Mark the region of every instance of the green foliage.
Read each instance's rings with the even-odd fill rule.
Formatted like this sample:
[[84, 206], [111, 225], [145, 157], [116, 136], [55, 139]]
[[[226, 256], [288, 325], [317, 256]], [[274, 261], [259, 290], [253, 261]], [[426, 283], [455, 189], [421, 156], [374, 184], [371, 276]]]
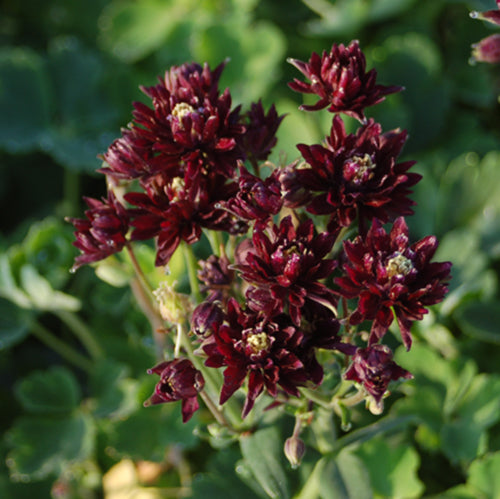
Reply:
[[[153, 461], [168, 472], [145, 489], [160, 496], [168, 488], [191, 487], [192, 497], [288, 498], [418, 498], [487, 499], [500, 496], [500, 398], [499, 343], [500, 171], [497, 67], [467, 64], [471, 44], [490, 33], [486, 24], [469, 19], [468, 11], [495, 8], [492, 0], [425, 2], [410, 0], [201, 0], [93, 1], [31, 0], [22, 3], [6, 2], [1, 22], [0, 79], [0, 137], [2, 214], [13, 223], [0, 235], [0, 372], [1, 433], [0, 498], [49, 497], [55, 484], [66, 486], [67, 497], [101, 497], [101, 479], [119, 460]], [[285, 86], [297, 73], [285, 63], [286, 56], [307, 59], [312, 51], [328, 50], [332, 42], [345, 43], [359, 38], [369, 68], [376, 67], [380, 83], [403, 85], [405, 90], [366, 112], [388, 130], [399, 127], [410, 132], [403, 159], [416, 159], [424, 179], [415, 187], [416, 215], [408, 220], [414, 239], [435, 233], [441, 242], [435, 258], [454, 262], [448, 297], [412, 330], [416, 341], [410, 352], [397, 351], [396, 361], [415, 376], [414, 380], [391, 387], [384, 418], [374, 418], [361, 406], [343, 409], [344, 425], [326, 409], [306, 424], [301, 435], [308, 447], [301, 469], [292, 471], [283, 456], [283, 440], [292, 433], [289, 418], [276, 424], [271, 411], [264, 413], [273, 426], [251, 427], [245, 436], [226, 435], [219, 449], [210, 448], [218, 429], [208, 437], [198, 428], [208, 416], [202, 409], [188, 424], [181, 424], [179, 403], [147, 408], [141, 405], [153, 392], [154, 380], [145, 374], [157, 355], [151, 324], [138, 312], [126, 287], [134, 271], [128, 254], [103, 260], [91, 271], [68, 272], [76, 253], [70, 227], [61, 218], [83, 211], [77, 200], [84, 189], [94, 198], [103, 195], [93, 178], [102, 154], [131, 118], [132, 101], [144, 99], [137, 86], [154, 84], [170, 65], [188, 61], [207, 62], [214, 67], [229, 57], [221, 82], [232, 89], [233, 103], [247, 109], [252, 101], [262, 98], [266, 106], [275, 101], [279, 114], [286, 114], [271, 161], [279, 164], [298, 158], [296, 144], [320, 142], [328, 125], [313, 113], [299, 113], [300, 97]], [[178, 252], [170, 263], [168, 277], [152, 266], [153, 247], [141, 243], [135, 246], [136, 256], [153, 286], [164, 280], [187, 289], [187, 266]], [[165, 332], [160, 341], [171, 342], [173, 334]], [[187, 486], [177, 474], [188, 474]]]

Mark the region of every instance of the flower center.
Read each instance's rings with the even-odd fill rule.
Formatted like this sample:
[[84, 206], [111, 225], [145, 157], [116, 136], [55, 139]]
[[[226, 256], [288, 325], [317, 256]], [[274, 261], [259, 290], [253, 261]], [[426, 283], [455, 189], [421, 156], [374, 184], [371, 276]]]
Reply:
[[400, 276], [405, 276], [414, 268], [411, 260], [399, 253], [398, 252], [395, 256], [389, 259], [386, 265], [386, 269], [389, 277], [390, 278], [397, 275]]
[[182, 194], [185, 188], [185, 182], [183, 178], [181, 177], [174, 177], [170, 185], [169, 197], [171, 202], [178, 202], [181, 197], [181, 192]]
[[252, 351], [256, 354], [268, 349], [270, 345], [270, 341], [268, 335], [263, 332], [259, 333], [255, 333], [250, 335], [246, 338], [246, 343], [251, 347]]
[[348, 181], [355, 185], [358, 185], [367, 181], [373, 178], [376, 165], [369, 154], [366, 153], [362, 156], [355, 155], [344, 162], [343, 168], [344, 178]]
[[194, 108], [189, 104], [185, 102], [180, 102], [178, 103], [177, 103], [172, 111], [172, 115], [180, 120], [184, 117], [190, 114], [195, 112]]

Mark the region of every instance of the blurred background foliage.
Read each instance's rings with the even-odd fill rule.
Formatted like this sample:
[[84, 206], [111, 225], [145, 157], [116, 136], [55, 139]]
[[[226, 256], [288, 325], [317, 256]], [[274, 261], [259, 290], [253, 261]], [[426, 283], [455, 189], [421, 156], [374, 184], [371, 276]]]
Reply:
[[[0, 425], [4, 437], [0, 443], [0, 497], [117, 498], [133, 493], [147, 497], [353, 497], [414, 497], [485, 498], [500, 497], [500, 370], [500, 299], [498, 291], [500, 248], [500, 72], [498, 67], [468, 64], [471, 44], [493, 32], [489, 25], [469, 18], [469, 11], [495, 9], [494, 0], [184, 0], [0, 0], [0, 228]], [[455, 262], [449, 297], [415, 328], [416, 344], [410, 353], [398, 352], [398, 362], [416, 376], [388, 401], [386, 415], [380, 422], [362, 409], [353, 413], [352, 430], [346, 433], [336, 425], [319, 420], [301, 469], [294, 471], [284, 464], [280, 445], [291, 432], [292, 417], [276, 430], [258, 430], [240, 450], [220, 435], [200, 434], [203, 412], [183, 426], [176, 406], [141, 409], [155, 382], [144, 375], [155, 359], [150, 326], [135, 307], [112, 258], [100, 273], [102, 283], [88, 267], [71, 276], [68, 272], [75, 254], [70, 227], [62, 219], [83, 213], [82, 194], [99, 198], [105, 190], [98, 157], [131, 119], [131, 102], [144, 99], [138, 85], [153, 85], [169, 66], [189, 61], [208, 62], [212, 67], [229, 58], [221, 83], [231, 89], [234, 103], [247, 108], [259, 98], [286, 114], [272, 161], [291, 161], [297, 157], [296, 143], [317, 143], [329, 131], [329, 116], [299, 113], [301, 98], [285, 85], [298, 74], [285, 58], [308, 59], [312, 51], [328, 50], [333, 44], [359, 39], [369, 67], [377, 68], [380, 83], [402, 85], [407, 89], [367, 112], [388, 130], [399, 127], [410, 131], [403, 159], [417, 159], [416, 169], [425, 176], [415, 190], [416, 214], [408, 220], [414, 239], [435, 233], [442, 242], [436, 258]], [[172, 262], [173, 279], [183, 277], [183, 261]], [[144, 262], [151, 260], [151, 248], [144, 246], [138, 252]], [[339, 440], [320, 440], [322, 432]], [[266, 470], [258, 463], [266, 455]]]

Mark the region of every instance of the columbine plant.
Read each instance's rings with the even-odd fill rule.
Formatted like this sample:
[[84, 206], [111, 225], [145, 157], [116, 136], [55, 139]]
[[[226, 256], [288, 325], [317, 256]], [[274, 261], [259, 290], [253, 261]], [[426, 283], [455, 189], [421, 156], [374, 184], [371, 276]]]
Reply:
[[[290, 164], [275, 166], [266, 161], [276, 142], [276, 132], [282, 120], [273, 105], [266, 113], [261, 102], [252, 104], [248, 113], [232, 105], [230, 90], [218, 90], [224, 63], [213, 70], [207, 65], [187, 64], [171, 68], [156, 86], [141, 89], [152, 101], [152, 107], [134, 103], [133, 120], [103, 156], [108, 195], [104, 200], [87, 199], [86, 220], [70, 219], [76, 229], [76, 245], [81, 251], [73, 268], [98, 261], [125, 249], [130, 254], [140, 285], [140, 301], [158, 334], [173, 335], [157, 364], [148, 371], [161, 377], [146, 405], [181, 401], [183, 422], [189, 420], [200, 406], [199, 397], [218, 423], [235, 435], [258, 424], [254, 417], [250, 426], [247, 417], [265, 393], [274, 412], [289, 407], [297, 417], [293, 435], [286, 441], [285, 452], [292, 465], [298, 465], [305, 449], [298, 435], [313, 417], [316, 403], [333, 411], [364, 401], [373, 413], [380, 414], [391, 382], [413, 376], [394, 362], [392, 350], [383, 342], [392, 323], [397, 322], [402, 343], [409, 351], [412, 343], [411, 326], [446, 295], [451, 263], [431, 262], [438, 243], [433, 235], [411, 243], [405, 217], [414, 213], [410, 190], [422, 177], [409, 171], [415, 162], [398, 160], [407, 137], [405, 130], [382, 131], [381, 126], [365, 116], [365, 111], [402, 87], [378, 85], [376, 70], [366, 71], [366, 62], [356, 40], [347, 46], [334, 44], [330, 51], [312, 55], [308, 62], [289, 60], [307, 79], [290, 82], [292, 90], [319, 96], [317, 103], [301, 106], [302, 110], [332, 112], [332, 128], [322, 144], [298, 144], [299, 158]], [[175, 251], [184, 251], [191, 289], [190, 298], [165, 284], [153, 291], [134, 255], [134, 242], [155, 239], [157, 267], [167, 267]], [[338, 364], [344, 379], [340, 389], [323, 387], [324, 366]], [[214, 253], [204, 260], [197, 260], [192, 246], [206, 234]], [[356, 133], [347, 134], [341, 112], [361, 123]], [[263, 165], [272, 170], [264, 177]]]
[[[484, 62], [494, 64], [500, 63], [500, 33], [496, 33], [482, 39], [478, 42], [472, 45], [472, 55], [469, 61], [473, 64], [477, 62]], [[487, 11], [482, 12], [472, 11], [469, 15], [474, 19], [478, 19], [487, 21], [498, 26], [500, 25], [500, 0], [496, 0], [497, 6], [496, 10], [492, 9]]]

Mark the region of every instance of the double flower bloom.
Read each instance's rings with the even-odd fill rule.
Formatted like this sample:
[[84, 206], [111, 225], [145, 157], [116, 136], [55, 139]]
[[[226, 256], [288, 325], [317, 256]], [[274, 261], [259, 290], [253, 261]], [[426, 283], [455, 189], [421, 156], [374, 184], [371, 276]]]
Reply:
[[[234, 255], [215, 257], [199, 262], [205, 300], [194, 309], [190, 328], [208, 367], [225, 369], [219, 403], [224, 403], [248, 380], [243, 416], [247, 415], [262, 392], [280, 400], [299, 395], [299, 386], [320, 386], [324, 372], [315, 355], [318, 349], [332, 350], [351, 359], [345, 377], [361, 384], [378, 407], [391, 380], [412, 376], [393, 362], [391, 350], [380, 342], [396, 317], [406, 349], [411, 347], [410, 325], [427, 313], [427, 307], [444, 299], [451, 263], [431, 263], [438, 242], [431, 236], [411, 245], [404, 216], [412, 214], [411, 188], [422, 178], [409, 170], [415, 162], [397, 162], [407, 136], [400, 129], [383, 133], [380, 125], [365, 117], [364, 109], [383, 100], [387, 95], [403, 89], [376, 84], [376, 70], [367, 71], [364, 57], [356, 40], [347, 46], [334, 44], [329, 53], [313, 54], [308, 62], [290, 61], [308, 80], [289, 83], [293, 90], [319, 96], [317, 103], [301, 107], [310, 111], [325, 109], [334, 114], [331, 130], [323, 144], [297, 145], [302, 157], [292, 164], [276, 168], [264, 179], [259, 170], [276, 143], [276, 132], [282, 120], [273, 105], [266, 113], [260, 101], [244, 113], [233, 107], [229, 90], [220, 93], [218, 86], [224, 63], [212, 71], [207, 65], [187, 64], [170, 69], [156, 87], [142, 88], [153, 104], [134, 103], [134, 120], [103, 156], [108, 186], [137, 184], [141, 190], [127, 192], [119, 201], [111, 186], [104, 200], [87, 199], [86, 219], [72, 219], [76, 232], [75, 246], [80, 249], [74, 268], [103, 259], [137, 240], [156, 239], [156, 266], [165, 266], [182, 241], [190, 245], [200, 240], [203, 230], [227, 232], [240, 240]], [[185, 422], [198, 407], [197, 395], [204, 387], [203, 377], [189, 360], [178, 358], [161, 363], [150, 371], [161, 377], [149, 404], [182, 400]], [[357, 119], [362, 124], [355, 134], [347, 134], [339, 112]], [[371, 320], [371, 329], [365, 345], [353, 327]], [[356, 227], [359, 235], [336, 246], [348, 229]], [[325, 230], [318, 234], [311, 215], [324, 224]], [[394, 223], [388, 233], [382, 225], [387, 223]], [[355, 309], [348, 311], [347, 302], [351, 299]]]

